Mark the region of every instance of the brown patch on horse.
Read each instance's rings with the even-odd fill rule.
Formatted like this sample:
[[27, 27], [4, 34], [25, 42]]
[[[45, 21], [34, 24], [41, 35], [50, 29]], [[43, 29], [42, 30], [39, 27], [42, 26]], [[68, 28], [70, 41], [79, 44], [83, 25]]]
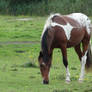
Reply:
[[65, 20], [62, 16], [54, 16], [52, 19], [52, 21], [62, 25], [66, 25], [67, 24]]
[[67, 44], [67, 46], [68, 48], [74, 46], [78, 45], [82, 40], [85, 36], [85, 28], [73, 28], [72, 33], [71, 31], [71, 36]]
[[[63, 29], [64, 28], [58, 27], [60, 26], [56, 26], [52, 28], [55, 30], [54, 33], [53, 42], [51, 46], [53, 46], [50, 48], [60, 48], [62, 43], [63, 43], [63, 44], [67, 42], [67, 38]], [[57, 31], [56, 32], [56, 30], [57, 30]]]
[[63, 16], [63, 17], [67, 22], [68, 20], [68, 24], [69, 22], [73, 27], [80, 28], [81, 28], [80, 24], [75, 20], [67, 16]]

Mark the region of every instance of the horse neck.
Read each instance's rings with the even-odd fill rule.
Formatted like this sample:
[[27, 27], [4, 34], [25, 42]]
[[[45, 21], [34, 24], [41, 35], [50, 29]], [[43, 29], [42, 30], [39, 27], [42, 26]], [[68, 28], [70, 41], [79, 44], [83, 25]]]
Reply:
[[52, 45], [53, 41], [54, 31], [50, 28], [48, 29], [44, 32], [44, 34], [42, 38], [42, 48], [43, 54], [47, 56], [51, 56], [52, 52]]

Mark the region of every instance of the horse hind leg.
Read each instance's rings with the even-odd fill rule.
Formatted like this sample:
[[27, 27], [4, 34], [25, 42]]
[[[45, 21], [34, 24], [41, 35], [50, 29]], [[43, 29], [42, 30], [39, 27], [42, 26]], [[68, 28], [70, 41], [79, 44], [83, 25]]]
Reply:
[[69, 83], [70, 81], [70, 74], [68, 66], [67, 53], [66, 46], [62, 46], [61, 48], [63, 59], [63, 63], [66, 69], [66, 83]]
[[79, 80], [80, 82], [83, 78], [84, 74], [84, 67], [83, 66], [85, 65], [82, 65], [83, 61], [83, 59], [81, 62], [81, 60], [83, 57], [82, 56], [83, 54], [80, 47], [80, 44], [78, 44], [78, 45], [74, 47], [74, 48], [76, 52], [79, 57], [79, 60], [80, 58], [82, 68], [81, 69], [81, 74]]
[[88, 41], [84, 41], [82, 42], [83, 46], [83, 54], [81, 60], [81, 71], [80, 75], [79, 82], [82, 82], [84, 78], [85, 70], [85, 66], [87, 58], [87, 54], [88, 46]]
[[81, 62], [82, 52], [80, 46], [80, 44], [79, 44], [73, 48], [75, 49], [75, 50]]

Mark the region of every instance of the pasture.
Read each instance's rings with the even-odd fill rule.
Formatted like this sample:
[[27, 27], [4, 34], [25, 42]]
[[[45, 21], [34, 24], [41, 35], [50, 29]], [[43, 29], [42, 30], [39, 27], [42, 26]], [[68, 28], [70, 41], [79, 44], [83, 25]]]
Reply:
[[59, 49], [55, 49], [54, 51], [53, 58], [52, 66], [50, 72], [50, 81], [49, 85], [43, 85], [42, 83], [42, 79], [38, 63], [38, 56], [40, 49], [40, 38], [46, 18], [47, 17], [42, 17], [20, 16], [14, 17], [16, 16], [0, 16], [0, 92], [44, 92], [42, 91], [47, 92], [92, 92], [92, 74], [89, 74], [91, 73], [85, 75], [85, 78], [83, 83], [79, 83], [78, 80], [80, 72], [80, 62], [73, 48], [67, 49], [68, 51], [68, 56], [69, 66], [71, 77], [71, 82], [70, 84], [66, 84], [65, 81], [65, 77], [66, 71], [65, 73], [65, 68], [62, 61], [62, 55]]

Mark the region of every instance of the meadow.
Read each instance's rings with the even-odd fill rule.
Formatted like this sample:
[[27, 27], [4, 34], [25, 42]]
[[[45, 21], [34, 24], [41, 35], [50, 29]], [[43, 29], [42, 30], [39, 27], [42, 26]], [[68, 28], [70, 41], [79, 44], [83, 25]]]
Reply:
[[46, 18], [47, 17], [29, 16], [0, 16], [0, 92], [92, 92], [92, 73], [86, 73], [85, 78], [83, 83], [79, 83], [78, 80], [80, 72], [80, 62], [73, 48], [67, 49], [68, 53], [69, 68], [70, 70], [71, 76], [71, 80], [70, 84], [65, 83], [65, 77], [66, 71], [65, 73], [65, 68], [62, 61], [62, 55], [60, 50], [59, 49], [55, 49], [54, 51], [53, 58], [52, 66], [50, 72], [50, 81], [49, 85], [43, 85], [42, 82], [42, 78], [40, 72], [38, 61], [38, 57], [40, 49], [40, 38], [43, 28]]

